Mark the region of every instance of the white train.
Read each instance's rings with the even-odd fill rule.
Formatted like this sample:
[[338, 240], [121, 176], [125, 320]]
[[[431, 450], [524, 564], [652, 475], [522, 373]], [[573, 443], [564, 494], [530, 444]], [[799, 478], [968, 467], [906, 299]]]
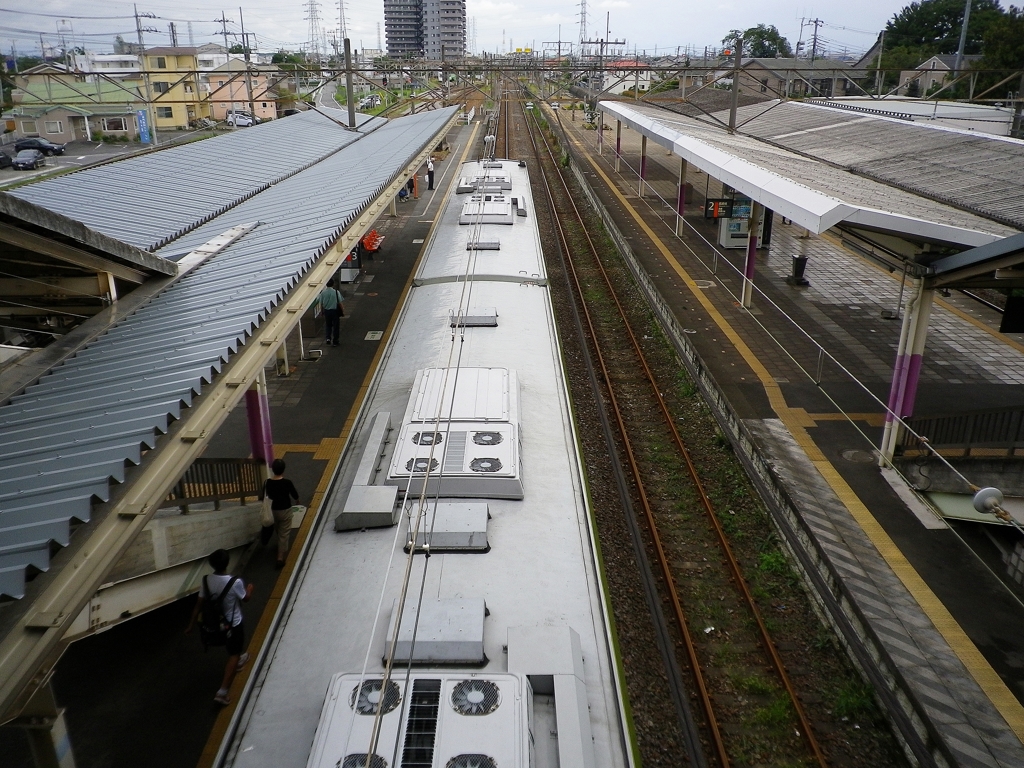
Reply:
[[513, 160], [466, 163], [430, 237], [404, 307], [375, 376], [321, 522], [297, 575], [292, 597], [243, 708], [227, 760], [237, 766], [336, 768], [622, 768], [633, 764], [604, 596], [527, 171]]

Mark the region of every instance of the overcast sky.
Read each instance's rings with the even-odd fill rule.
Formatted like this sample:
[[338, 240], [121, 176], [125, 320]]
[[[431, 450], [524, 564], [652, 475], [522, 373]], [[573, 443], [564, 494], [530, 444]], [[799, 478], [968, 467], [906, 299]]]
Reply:
[[[823, 20], [818, 36], [829, 50], [865, 51], [886, 22], [907, 0], [863, 0], [856, 2], [833, 0], [814, 7], [795, 0], [708, 0], [684, 3], [677, 0], [589, 0], [587, 10], [589, 38], [605, 38], [606, 14], [610, 13], [611, 40], [627, 40], [628, 51], [662, 52], [681, 47], [702, 52], [705, 45], [720, 45], [721, 38], [732, 28], [745, 28], [760, 23], [773, 24], [794, 44], [801, 34], [801, 18]], [[128, 40], [136, 40], [132, 4], [115, 0], [0, 0], [0, 46], [8, 57], [14, 44], [20, 54], [39, 54], [41, 32], [45, 45], [60, 47], [59, 30], [70, 43], [100, 52], [109, 52], [114, 35], [120, 33]], [[504, 52], [517, 47], [553, 48], [556, 40], [579, 40], [579, 5], [541, 0], [467, 0], [467, 18], [476, 31], [475, 51]], [[189, 22], [194, 43], [221, 41], [219, 24], [213, 22], [225, 11], [228, 33], [241, 32], [239, 8], [202, 0], [184, 0], [178, 5], [166, 0], [140, 1], [137, 10], [157, 16], [144, 20], [144, 25], [160, 31], [145, 33], [146, 45], [169, 45], [168, 23], [177, 22], [179, 45], [189, 45]], [[280, 0], [250, 0], [242, 6], [246, 31], [256, 34], [260, 51], [306, 48], [309, 38], [308, 5]], [[345, 0], [349, 35], [354, 48], [377, 48], [378, 23], [383, 44], [383, 0]], [[318, 11], [323, 29], [333, 31], [340, 27], [337, 0], [322, 0]], [[809, 40], [813, 27], [804, 27], [804, 38]]]

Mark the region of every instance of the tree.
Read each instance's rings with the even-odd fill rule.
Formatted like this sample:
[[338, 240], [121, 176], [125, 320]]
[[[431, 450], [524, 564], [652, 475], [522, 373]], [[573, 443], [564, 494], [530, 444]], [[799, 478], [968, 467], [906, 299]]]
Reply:
[[[935, 54], [952, 54], [957, 51], [964, 13], [965, 0], [924, 0], [912, 3], [893, 16], [886, 26], [886, 47], [922, 48], [926, 57]], [[972, 0], [965, 53], [974, 54], [981, 52], [983, 40], [989, 27], [1004, 14], [997, 0]]]
[[759, 24], [742, 32], [738, 30], [731, 30], [722, 40], [723, 45], [735, 46], [740, 37], [743, 41], [743, 54], [749, 57], [765, 58], [792, 57], [792, 49], [787, 39], [782, 35], [774, 25]]
[[230, 47], [228, 52], [231, 54], [244, 54], [249, 53], [249, 49], [241, 44], [237, 43]]
[[1024, 69], [1024, 8], [1011, 6], [1008, 12], [1002, 15], [987, 28], [983, 40], [983, 59], [978, 63], [978, 67], [986, 69], [1017, 70]]

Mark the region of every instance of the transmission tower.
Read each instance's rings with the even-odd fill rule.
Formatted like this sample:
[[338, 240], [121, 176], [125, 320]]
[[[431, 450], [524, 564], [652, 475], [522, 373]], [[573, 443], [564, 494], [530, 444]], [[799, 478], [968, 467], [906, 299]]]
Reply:
[[345, 0], [338, 0], [339, 13], [340, 35], [341, 40], [348, 38], [347, 23], [345, 6], [346, 4]]
[[309, 24], [309, 31], [310, 55], [312, 60], [319, 66], [321, 62], [322, 44], [322, 33], [319, 14], [320, 4], [315, 0], [308, 0], [305, 5], [306, 11], [306, 18]]
[[381, 27], [380, 22], [377, 22], [377, 50], [382, 51]]
[[579, 40], [581, 47], [581, 55], [585, 54], [584, 41], [587, 40], [587, 5], [586, 0], [580, 0], [580, 9]]
[[477, 50], [476, 45], [476, 16], [470, 18], [470, 25], [468, 46], [470, 53], [474, 53]]

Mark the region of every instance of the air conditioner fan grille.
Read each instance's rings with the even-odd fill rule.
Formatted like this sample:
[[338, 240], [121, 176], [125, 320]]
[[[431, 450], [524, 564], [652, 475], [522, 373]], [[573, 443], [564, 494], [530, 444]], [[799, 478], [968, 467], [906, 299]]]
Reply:
[[446, 768], [497, 768], [497, 764], [493, 757], [481, 754], [461, 754], [450, 759], [446, 764]]
[[350, 704], [359, 714], [368, 715], [375, 715], [382, 706], [383, 713], [387, 714], [397, 708], [401, 701], [401, 692], [399, 686], [394, 682], [389, 680], [386, 691], [382, 696], [382, 681], [378, 680], [364, 681], [361, 687], [354, 687], [350, 696]]
[[347, 756], [337, 762], [336, 768], [387, 768], [388, 764], [384, 758], [377, 754], [369, 755], [366, 753], [354, 753]]
[[482, 680], [464, 680], [456, 685], [451, 696], [451, 705], [459, 713], [463, 715], [484, 715], [489, 714], [498, 708], [501, 699], [499, 687], [490, 681]]

